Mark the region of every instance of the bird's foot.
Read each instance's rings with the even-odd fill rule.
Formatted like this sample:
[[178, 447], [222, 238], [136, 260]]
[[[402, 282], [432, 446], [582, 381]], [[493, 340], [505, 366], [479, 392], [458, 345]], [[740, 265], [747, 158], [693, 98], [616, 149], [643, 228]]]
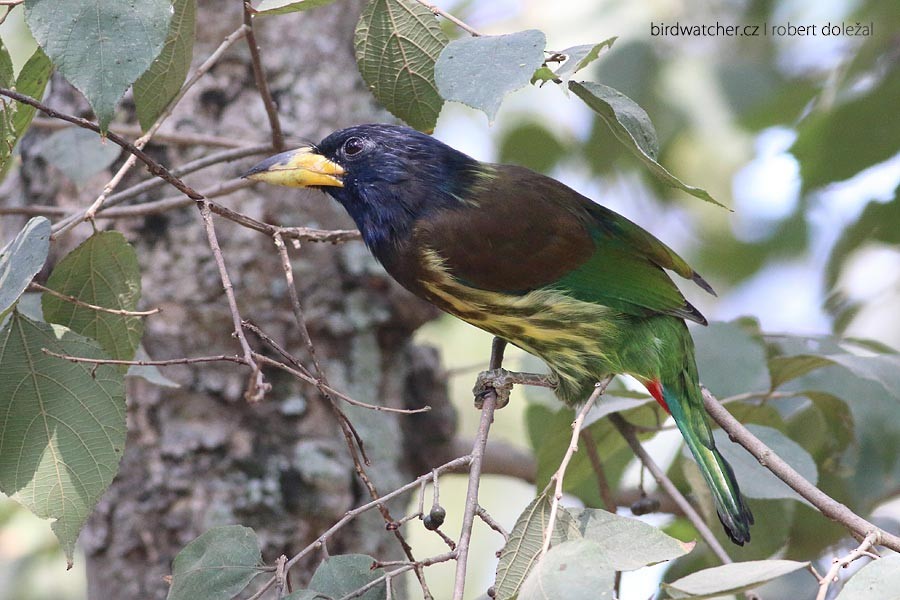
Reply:
[[502, 408], [508, 404], [509, 396], [514, 384], [531, 385], [543, 387], [555, 388], [557, 384], [555, 379], [550, 375], [509, 371], [500, 368], [480, 372], [473, 389], [475, 408], [482, 409], [486, 394], [496, 394], [496, 409]]
[[479, 410], [483, 408], [483, 404], [485, 399], [488, 394], [494, 394], [496, 398], [496, 409], [502, 408], [508, 404], [509, 400], [509, 396], [514, 383], [510, 380], [510, 372], [502, 368], [495, 369], [484, 371], [478, 374], [475, 385], [473, 389], [475, 407]]

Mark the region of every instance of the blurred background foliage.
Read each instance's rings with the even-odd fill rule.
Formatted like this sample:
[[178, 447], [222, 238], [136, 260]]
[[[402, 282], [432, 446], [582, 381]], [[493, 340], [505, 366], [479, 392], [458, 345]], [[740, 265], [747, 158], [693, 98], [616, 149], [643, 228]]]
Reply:
[[[607, 127], [580, 101], [557, 86], [530, 87], [510, 95], [490, 128], [484, 115], [456, 104], [445, 105], [435, 136], [479, 159], [522, 164], [555, 177], [643, 226], [685, 256], [720, 294], [713, 299], [684, 286], [689, 299], [717, 325], [694, 329], [702, 379], [718, 395], [769, 391], [777, 356], [847, 353], [847, 337], [874, 341], [853, 344], [853, 352], [891, 352], [900, 345], [900, 12], [895, 2], [874, 0], [742, 0], [682, 1], [569, 0], [563, 4], [534, 0], [449, 0], [436, 3], [485, 33], [497, 34], [532, 28], [544, 30], [553, 49], [619, 38], [580, 78], [607, 84], [627, 94], [648, 112], [659, 134], [660, 162], [685, 182], [705, 188], [734, 211], [725, 211], [658, 184], [611, 135]], [[888, 387], [898, 374], [880, 373], [882, 380], [853, 376], [838, 365], [811, 372], [781, 385], [782, 398], [728, 405], [739, 419], [786, 433], [814, 459], [822, 489], [894, 532], [898, 510], [888, 504], [900, 494], [900, 428], [895, 396]], [[75, 572], [59, 577], [63, 562], [46, 526], [7, 502], [0, 503], [0, 599], [83, 598], [83, 561], [77, 559]], [[828, 546], [852, 543], [842, 530], [804, 504], [790, 499], [751, 500], [757, 519], [753, 543], [743, 549], [727, 546], [735, 559], [763, 558], [778, 553], [789, 558], [829, 560]], [[517, 389], [509, 406], [499, 414], [491, 437], [536, 453], [539, 481], [547, 475], [572, 418], [549, 396]], [[475, 373], [486, 366], [490, 336], [446, 317], [423, 328], [419, 340], [441, 347], [461, 416], [460, 431], [471, 436], [478, 423], [470, 392]], [[851, 23], [874, 24], [874, 34], [863, 37], [652, 37], [650, 23], [764, 25]], [[482, 503], [508, 529], [534, 496], [534, 485], [490, 475], [484, 481]], [[590, 425], [613, 481], [633, 488], [642, 477], [629, 452], [602, 420]], [[476, 527], [470, 566], [472, 599], [491, 584], [501, 541], [491, 530]], [[669, 431], [642, 437], [680, 486], [697, 477]], [[571, 501], [601, 506], [583, 453], [566, 480]], [[442, 479], [441, 495], [448, 512], [445, 530], [457, 532], [465, 480], [451, 475]], [[772, 583], [765, 598], [812, 598], [811, 577], [804, 573]], [[635, 423], [653, 426], [663, 420], [657, 409], [621, 389], [609, 400], [635, 403], [625, 414]], [[623, 598], [647, 598], [665, 567], [660, 565], [652, 574], [625, 574]], [[666, 580], [715, 563], [700, 547], [665, 574]], [[441, 542], [419, 527], [412, 534], [417, 556], [444, 552]], [[690, 524], [682, 518], [649, 517], [683, 540], [697, 538]], [[453, 565], [445, 562], [428, 570], [433, 589], [448, 589]], [[541, 367], [513, 350], [505, 366], [532, 370]], [[0, 30], [5, 42], [16, 36], [13, 16]], [[694, 498], [707, 509], [709, 499]]]
[[[701, 186], [735, 211], [727, 212], [658, 184], [587, 107], [551, 84], [524, 89], [509, 96], [491, 128], [483, 115], [457, 105], [445, 105], [435, 136], [481, 159], [522, 164], [555, 177], [645, 227], [688, 258], [719, 293], [716, 299], [682, 288], [711, 321], [733, 321], [695, 329], [701, 377], [718, 396], [769, 390], [771, 359], [779, 355], [891, 352], [900, 345], [900, 12], [895, 5], [874, 0], [685, 2], [572, 1], [561, 7], [534, 0], [441, 4], [483, 32], [500, 33], [535, 27], [546, 32], [550, 49], [618, 37], [615, 45], [576, 79], [594, 80], [622, 91], [647, 110], [659, 134], [661, 163], [688, 184]], [[900, 492], [900, 439], [896, 393], [834, 365], [782, 385], [779, 396], [764, 402], [730, 402], [729, 407], [741, 421], [780, 430], [814, 459], [822, 489], [890, 531], [897, 531], [897, 509], [889, 504]], [[752, 544], [740, 549], [724, 542], [735, 561], [775, 556], [829, 562], [832, 554], [853, 543], [842, 529], [800, 501], [779, 498], [750, 500], [757, 519]], [[539, 489], [558, 463], [572, 417], [549, 397], [516, 389], [512, 403], [499, 415], [492, 435], [536, 453]], [[490, 337], [448, 317], [423, 329], [421, 339], [441, 347], [450, 370], [463, 433], [474, 431], [478, 413], [471, 409], [471, 381], [486, 360]], [[590, 426], [611, 481], [624, 488], [636, 485], [641, 475], [629, 451], [603, 420]], [[762, 26], [818, 23], [875, 24], [871, 37], [763, 37]], [[650, 23], [761, 25], [759, 37], [652, 37]], [[641, 436], [683, 490], [698, 474], [681, 453], [676, 433]], [[508, 527], [533, 496], [533, 488], [499, 481], [483, 502]], [[581, 452], [566, 477], [571, 502], [603, 507], [588, 461]], [[814, 598], [816, 585], [808, 573], [797, 573], [761, 589], [764, 598]], [[484, 554], [469, 561], [487, 586], [491, 583], [498, 541], [479, 531], [473, 545]], [[663, 575], [667, 581], [717, 562], [700, 546]], [[624, 574], [623, 598], [648, 598], [656, 588], [656, 575]], [[666, 521], [657, 516], [650, 519], [681, 539], [697, 539], [692, 527], [683, 517]], [[650, 403], [624, 413], [635, 423], [651, 425], [664, 419]], [[513, 352], [511, 366], [541, 370], [541, 364]], [[878, 343], [849, 347], [843, 338], [860, 338]], [[654, 486], [647, 476], [645, 488], [652, 497]], [[708, 511], [709, 499], [693, 498]], [[447, 531], [459, 526], [448, 519]]]

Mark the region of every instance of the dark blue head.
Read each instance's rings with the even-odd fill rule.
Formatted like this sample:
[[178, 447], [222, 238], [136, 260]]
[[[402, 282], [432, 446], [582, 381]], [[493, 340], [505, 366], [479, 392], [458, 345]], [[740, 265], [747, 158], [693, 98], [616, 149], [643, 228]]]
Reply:
[[479, 162], [427, 135], [406, 127], [376, 124], [351, 127], [332, 133], [316, 146], [292, 151], [270, 158], [253, 168], [246, 177], [284, 185], [320, 188], [340, 202], [354, 219], [368, 246], [378, 255], [389, 246], [400, 242], [409, 234], [413, 222], [432, 211], [463, 207], [466, 193], [479, 174]]

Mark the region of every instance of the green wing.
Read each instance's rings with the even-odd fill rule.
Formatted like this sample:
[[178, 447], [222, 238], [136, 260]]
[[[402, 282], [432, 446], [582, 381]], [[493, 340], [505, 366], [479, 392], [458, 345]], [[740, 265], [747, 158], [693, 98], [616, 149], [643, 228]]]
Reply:
[[671, 270], [712, 292], [708, 285], [686, 262], [660, 241], [629, 220], [595, 203], [555, 180], [521, 167], [494, 164], [485, 168], [485, 174], [456, 209], [430, 215], [415, 225], [416, 243], [438, 253], [449, 273], [462, 283], [480, 289], [520, 295], [539, 288], [559, 289], [579, 299], [608, 306], [640, 317], [662, 312], [706, 324], [702, 315], [686, 301], [664, 269]]
[[590, 232], [596, 250], [586, 262], [570, 272], [558, 281], [557, 287], [582, 300], [603, 304], [630, 314], [645, 315], [656, 313], [670, 314], [706, 325], [706, 318], [686, 300], [664, 269], [668, 269], [695, 282], [708, 292], [714, 293], [711, 287], [677, 254], [645, 230], [627, 219], [602, 206], [592, 204], [586, 208], [592, 217]]

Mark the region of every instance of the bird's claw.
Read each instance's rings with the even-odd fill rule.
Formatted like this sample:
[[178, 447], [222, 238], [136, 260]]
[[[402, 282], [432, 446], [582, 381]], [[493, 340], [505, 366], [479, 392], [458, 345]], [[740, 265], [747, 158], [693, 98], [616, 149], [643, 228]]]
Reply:
[[496, 400], [496, 409], [502, 408], [508, 404], [510, 393], [513, 387], [513, 378], [508, 370], [501, 368], [481, 372], [477, 377], [473, 392], [475, 398], [474, 403], [477, 409], [482, 409], [485, 398], [489, 394], [495, 394]]

